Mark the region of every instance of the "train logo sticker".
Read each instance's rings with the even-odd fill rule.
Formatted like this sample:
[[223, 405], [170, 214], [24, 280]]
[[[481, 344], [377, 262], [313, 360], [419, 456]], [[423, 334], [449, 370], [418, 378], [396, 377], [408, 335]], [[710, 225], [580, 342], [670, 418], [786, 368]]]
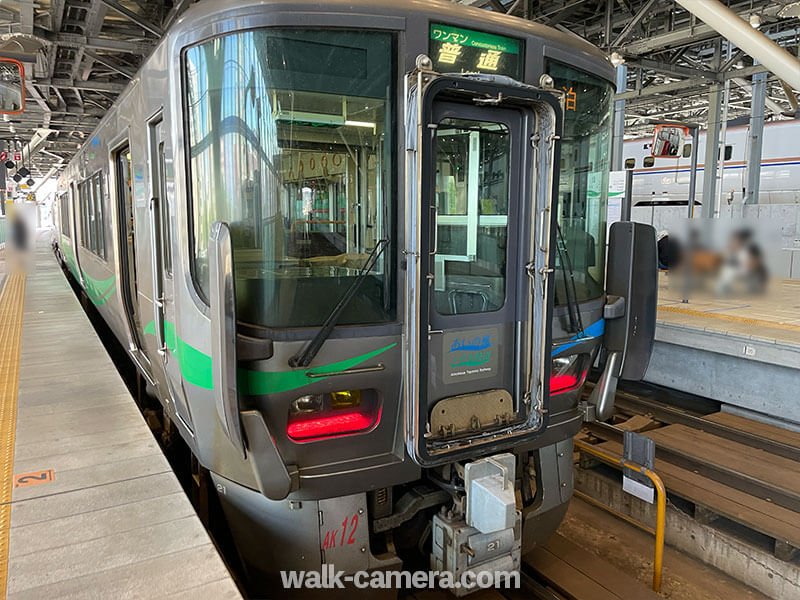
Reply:
[[495, 376], [498, 371], [498, 331], [494, 329], [449, 333], [443, 336], [443, 357], [444, 381], [450, 383]]

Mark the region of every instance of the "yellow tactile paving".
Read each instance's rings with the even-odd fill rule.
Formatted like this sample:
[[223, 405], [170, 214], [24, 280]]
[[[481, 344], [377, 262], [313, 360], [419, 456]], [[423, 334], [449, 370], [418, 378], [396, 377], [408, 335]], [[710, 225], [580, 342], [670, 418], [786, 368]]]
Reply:
[[24, 273], [17, 272], [9, 275], [0, 294], [0, 461], [2, 468], [0, 475], [0, 599], [6, 598], [13, 469], [17, 408], [20, 351], [26, 278]]
[[772, 281], [767, 293], [739, 298], [714, 296], [708, 288], [693, 291], [688, 304], [682, 302], [683, 293], [681, 281], [662, 274], [659, 282], [658, 319], [667, 323], [715, 331], [735, 336], [754, 337], [791, 345], [800, 345], [800, 280], [778, 279]]
[[760, 319], [744, 317], [716, 312], [702, 311], [675, 306], [659, 306], [658, 311], [677, 313], [695, 316], [722, 320], [756, 326], [774, 328], [800, 332], [800, 325], [796, 325]]

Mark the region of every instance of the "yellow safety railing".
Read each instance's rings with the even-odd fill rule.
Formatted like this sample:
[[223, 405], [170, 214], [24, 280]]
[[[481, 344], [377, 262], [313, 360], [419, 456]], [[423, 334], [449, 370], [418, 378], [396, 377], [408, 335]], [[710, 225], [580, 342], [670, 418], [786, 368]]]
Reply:
[[[594, 447], [587, 443], [576, 440], [575, 447], [611, 465], [627, 467], [648, 477], [654, 484], [657, 495], [657, 520], [655, 533], [655, 541], [653, 582], [652, 587], [655, 592], [660, 592], [662, 579], [666, 506], [666, 492], [663, 482], [656, 473], [642, 466], [622, 458], [618, 458]], [[597, 501], [595, 504], [619, 516], [626, 517]], [[632, 522], [630, 518], [625, 518], [626, 521]], [[644, 528], [648, 531], [653, 532], [648, 528]]]

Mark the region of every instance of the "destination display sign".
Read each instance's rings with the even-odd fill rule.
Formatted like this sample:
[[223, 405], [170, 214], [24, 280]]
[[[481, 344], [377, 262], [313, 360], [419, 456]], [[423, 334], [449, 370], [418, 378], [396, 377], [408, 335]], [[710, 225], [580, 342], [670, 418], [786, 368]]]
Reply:
[[431, 23], [429, 53], [433, 63], [434, 70], [440, 73], [481, 73], [505, 75], [521, 80], [523, 75], [523, 52], [524, 44], [519, 40], [502, 36], [440, 24]]

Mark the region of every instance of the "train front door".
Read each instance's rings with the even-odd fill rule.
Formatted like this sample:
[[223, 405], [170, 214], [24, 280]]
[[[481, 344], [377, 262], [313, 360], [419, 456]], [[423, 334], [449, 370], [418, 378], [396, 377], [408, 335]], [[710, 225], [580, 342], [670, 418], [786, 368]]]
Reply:
[[158, 354], [163, 365], [166, 376], [166, 384], [178, 418], [188, 430], [192, 432], [192, 418], [181, 386], [180, 357], [181, 344], [177, 329], [173, 269], [173, 245], [172, 233], [174, 229], [171, 206], [172, 194], [168, 182], [172, 180], [168, 171], [165, 124], [160, 116], [149, 123], [149, 149], [152, 191], [150, 207], [153, 239], [154, 309], [155, 336], [158, 342]]
[[545, 312], [549, 287], [547, 282], [551, 187], [540, 184], [552, 174], [552, 159], [540, 130], [544, 122], [555, 126], [555, 113], [547, 103], [503, 100], [512, 94], [506, 91], [468, 95], [459, 86], [454, 93], [441, 94], [423, 103], [419, 188], [419, 300], [416, 325], [418, 338], [417, 431], [416, 455], [419, 462], [433, 464], [483, 445], [488, 449], [508, 444], [508, 437], [532, 435], [545, 425], [544, 349], [550, 328]]

